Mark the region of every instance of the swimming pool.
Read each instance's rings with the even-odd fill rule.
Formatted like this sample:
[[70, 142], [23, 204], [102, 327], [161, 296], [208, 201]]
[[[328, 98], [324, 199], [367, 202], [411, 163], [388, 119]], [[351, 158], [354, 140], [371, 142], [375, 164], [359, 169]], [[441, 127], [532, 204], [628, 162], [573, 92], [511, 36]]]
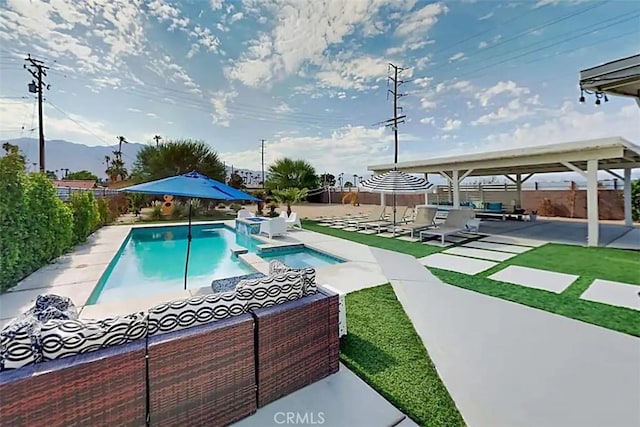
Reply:
[[[187, 226], [140, 227], [133, 229], [111, 262], [91, 295], [87, 304], [94, 304], [142, 298], [152, 294], [167, 293], [184, 289], [184, 272], [187, 243]], [[250, 274], [256, 272], [232, 253], [232, 249], [241, 247], [252, 253], [256, 253], [266, 260], [279, 259], [294, 268], [305, 266], [318, 267], [344, 261], [302, 246], [290, 248], [267, 249], [261, 252], [257, 246], [263, 243], [248, 235], [239, 233], [221, 224], [192, 225], [192, 236], [187, 285], [191, 289], [210, 286], [213, 280]]]

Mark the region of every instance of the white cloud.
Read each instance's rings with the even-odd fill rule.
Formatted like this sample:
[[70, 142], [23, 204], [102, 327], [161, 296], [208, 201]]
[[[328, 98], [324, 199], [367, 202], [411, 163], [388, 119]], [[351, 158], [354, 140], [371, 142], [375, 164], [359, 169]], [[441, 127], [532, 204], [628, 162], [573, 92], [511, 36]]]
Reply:
[[242, 12], [240, 12], [233, 14], [230, 18], [229, 23], [232, 24], [237, 21], [241, 20], [243, 17], [244, 16]]
[[447, 119], [444, 126], [443, 125], [442, 131], [447, 132], [449, 132], [457, 130], [461, 127], [462, 123], [460, 120], [456, 119]]
[[141, 113], [142, 111], [142, 110], [135, 108], [127, 108], [127, 111], [138, 113]]
[[[60, 139], [81, 142], [89, 146], [105, 145], [105, 141], [110, 143], [114, 140], [114, 136], [123, 129], [117, 131], [109, 128], [108, 124], [79, 115], [70, 113], [66, 116], [45, 102], [44, 107], [44, 115], [46, 136], [47, 140]], [[17, 101], [0, 97], [0, 129], [11, 130], [15, 129], [15, 134], [3, 133], [3, 139], [16, 138], [21, 136], [37, 138], [37, 118], [34, 125], [35, 132], [30, 133], [31, 119], [34, 108], [34, 104], [26, 100]], [[33, 158], [38, 154], [34, 153], [24, 153]], [[26, 125], [24, 131], [20, 129], [23, 124]]]
[[279, 114], [285, 114], [290, 113], [294, 111], [288, 104], [283, 102], [281, 104], [274, 108], [274, 111]]
[[535, 3], [534, 8], [538, 8], [550, 5], [552, 6], [556, 6], [560, 4], [565, 5], [575, 5], [586, 2], [588, 0], [538, 0], [536, 4]]
[[481, 41], [478, 46], [478, 48], [482, 49], [488, 47], [489, 44], [485, 41]]
[[419, 40], [421, 41], [406, 42], [399, 46], [386, 49], [385, 53], [388, 55], [393, 55], [409, 51], [413, 51], [418, 50], [428, 45], [435, 43], [435, 40]]
[[[256, 87], [267, 86], [292, 74], [298, 73], [300, 66], [306, 63], [318, 66], [323, 64], [326, 59], [323, 54], [328, 47], [342, 43], [346, 37], [376, 21], [378, 13], [383, 6], [395, 9], [408, 7], [406, 3], [389, 0], [373, 0], [369, 2], [348, 0], [338, 0], [330, 2], [301, 2], [297, 0], [281, 0], [277, 4], [262, 2], [244, 1], [243, 6], [248, 14], [259, 5], [263, 7], [262, 13], [275, 15], [273, 21], [277, 24], [270, 33], [264, 33], [250, 43], [249, 49], [224, 72], [228, 78], [238, 80], [248, 86]], [[433, 25], [438, 20], [419, 10], [414, 14], [409, 26], [423, 28]], [[437, 15], [447, 8], [438, 3], [426, 7], [427, 12]], [[426, 22], [414, 22], [416, 14], [425, 18]], [[405, 33], [407, 26], [403, 25], [398, 30], [404, 35], [415, 33]], [[326, 79], [334, 80], [335, 76]], [[439, 12], [435, 13], [434, 8]]]
[[[334, 88], [358, 90], [365, 90], [372, 89], [375, 82], [386, 79], [388, 71], [388, 62], [383, 58], [377, 58], [369, 56], [364, 56], [346, 61], [336, 60], [327, 63], [323, 65], [321, 70], [315, 76], [319, 87], [328, 88]], [[409, 77], [412, 75], [408, 69], [403, 76]]]
[[422, 37], [438, 22], [440, 15], [446, 14], [449, 10], [445, 4], [441, 2], [436, 3], [432, 3], [414, 12], [407, 17], [403, 18], [396, 29], [395, 34], [399, 36], [406, 37], [411, 40], [416, 40]]
[[225, 127], [230, 127], [230, 121], [234, 116], [229, 112], [227, 104], [232, 100], [238, 96], [238, 93], [234, 91], [217, 91], [211, 95], [210, 101], [214, 109], [214, 113], [212, 115], [212, 123]]
[[158, 118], [158, 115], [152, 112], [149, 112], [145, 114], [147, 115], [147, 116], [151, 118]]
[[449, 62], [457, 61], [460, 60], [461, 60], [466, 57], [465, 56], [464, 52], [458, 52], [454, 54], [449, 58]]
[[163, 0], [154, 0], [147, 3], [147, 6], [152, 15], [153, 15], [161, 22], [167, 21], [171, 23], [168, 30], [172, 31], [177, 28], [184, 29], [189, 25], [189, 18], [182, 15], [180, 9], [167, 3]]
[[515, 82], [508, 80], [510, 81], [500, 81], [493, 86], [485, 90], [477, 92], [475, 97], [479, 100], [482, 106], [486, 107], [492, 99], [499, 95], [504, 94], [516, 97], [531, 93], [528, 88], [518, 86]]
[[150, 60], [149, 64], [147, 68], [166, 80], [181, 84], [190, 92], [197, 95], [201, 95], [202, 92], [198, 84], [194, 81], [183, 67], [175, 63], [173, 63], [171, 58], [167, 55], [160, 55]]
[[[315, 168], [318, 173], [348, 171], [359, 174], [366, 173], [366, 165], [392, 161], [393, 151], [393, 135], [386, 128], [379, 128], [373, 129], [362, 126], [348, 126], [336, 130], [329, 136], [284, 136], [269, 142], [265, 154], [265, 162], [267, 166], [279, 158], [286, 157], [297, 159], [307, 159]], [[238, 167], [260, 170], [260, 154], [252, 149], [246, 151], [221, 153], [222, 158]], [[409, 144], [418, 139], [408, 134], [399, 134], [399, 141], [403, 144]], [[336, 158], [341, 159], [338, 165]]]
[[433, 117], [425, 117], [420, 120], [420, 123], [425, 124], [433, 124], [435, 120], [435, 118]]
[[549, 119], [538, 125], [524, 124], [511, 131], [488, 136], [484, 144], [476, 149], [503, 149], [591, 139], [615, 136], [621, 136], [637, 143], [640, 139], [640, 129], [637, 125], [640, 121], [640, 111], [633, 102], [617, 110], [606, 110], [606, 107], [598, 109], [568, 101], [563, 104], [561, 108], [548, 112]]
[[479, 17], [478, 20], [485, 20], [490, 18], [493, 17], [494, 13], [495, 12], [490, 12], [484, 15]]
[[522, 105], [518, 99], [513, 99], [505, 106], [499, 108], [498, 110], [482, 116], [471, 123], [474, 125], [484, 125], [498, 123], [512, 122], [531, 115], [533, 112], [526, 105]]
[[218, 10], [222, 9], [224, 2], [224, 0], [210, 0], [210, 4], [212, 9], [214, 10]]

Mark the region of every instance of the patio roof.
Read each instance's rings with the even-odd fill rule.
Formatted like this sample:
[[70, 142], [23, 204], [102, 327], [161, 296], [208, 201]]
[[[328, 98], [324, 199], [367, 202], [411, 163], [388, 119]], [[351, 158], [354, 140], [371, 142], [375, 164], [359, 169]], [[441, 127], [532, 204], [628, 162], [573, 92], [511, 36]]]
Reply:
[[[598, 167], [602, 170], [611, 169], [640, 168], [640, 147], [620, 137], [607, 138], [570, 142], [472, 154], [460, 155], [402, 162], [397, 163], [397, 169], [409, 173], [439, 173], [443, 171], [467, 171], [464, 176], [488, 176], [499, 175], [562, 172], [570, 172], [576, 170], [565, 164], [568, 163], [584, 171], [589, 160], [598, 160]], [[388, 163], [368, 166], [368, 170], [379, 173], [393, 169], [394, 163]]]
[[633, 97], [640, 107], [640, 54], [613, 61], [580, 71], [580, 87], [586, 90], [614, 95]]

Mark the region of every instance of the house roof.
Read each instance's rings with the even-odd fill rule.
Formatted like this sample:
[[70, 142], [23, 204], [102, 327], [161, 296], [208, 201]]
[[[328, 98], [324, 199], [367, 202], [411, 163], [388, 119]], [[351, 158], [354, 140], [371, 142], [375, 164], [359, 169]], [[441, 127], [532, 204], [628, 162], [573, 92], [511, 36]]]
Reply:
[[[570, 163], [582, 170], [586, 170], [587, 160], [599, 159], [599, 169], [605, 169], [640, 168], [640, 147], [620, 137], [606, 138], [518, 148], [505, 150], [401, 162], [397, 163], [397, 169], [409, 173], [438, 173], [442, 171], [446, 172], [454, 170], [463, 171], [471, 171], [465, 176], [486, 176], [528, 173], [572, 172], [564, 163]], [[395, 167], [393, 163], [370, 165], [368, 170], [378, 173], [385, 172]]]
[[53, 183], [55, 187], [62, 187], [82, 189], [91, 189], [97, 187], [96, 182], [92, 180], [54, 180]]

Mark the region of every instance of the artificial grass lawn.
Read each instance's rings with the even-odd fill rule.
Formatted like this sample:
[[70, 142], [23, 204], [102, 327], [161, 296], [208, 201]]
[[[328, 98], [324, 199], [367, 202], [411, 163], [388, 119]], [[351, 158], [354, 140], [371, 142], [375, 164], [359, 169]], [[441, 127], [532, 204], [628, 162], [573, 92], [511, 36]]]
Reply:
[[429, 270], [444, 282], [452, 285], [543, 310], [631, 335], [640, 337], [640, 311], [579, 299], [580, 293], [571, 291], [575, 287], [586, 289], [591, 282], [587, 279], [579, 279], [564, 292], [560, 294], [497, 281], [479, 276], [470, 276], [465, 274], [433, 268]]
[[374, 235], [370, 235], [354, 232], [350, 232], [319, 225], [316, 221], [303, 221], [304, 229], [317, 232], [352, 241], [370, 246], [394, 251], [411, 255], [417, 258], [422, 257], [441, 251], [443, 248], [421, 244], [422, 243], [404, 241], [392, 238], [387, 238]]
[[420, 339], [390, 285], [388, 284], [351, 293], [346, 296], [346, 305], [348, 332], [341, 346], [341, 361], [399, 409], [422, 426], [463, 426], [464, 422], [448, 392], [441, 380]]
[[[579, 299], [580, 296], [596, 278], [640, 285], [640, 253], [635, 251], [606, 248], [585, 247], [550, 243], [518, 255], [474, 276], [433, 268], [428, 269], [446, 283], [485, 294], [600, 326], [635, 336], [640, 336], [640, 311]], [[509, 265], [516, 265], [578, 275], [581, 276], [561, 294], [492, 280], [487, 277]], [[407, 242], [333, 229], [306, 222], [304, 228], [372, 246], [381, 247], [419, 257], [445, 249], [415, 243]]]

